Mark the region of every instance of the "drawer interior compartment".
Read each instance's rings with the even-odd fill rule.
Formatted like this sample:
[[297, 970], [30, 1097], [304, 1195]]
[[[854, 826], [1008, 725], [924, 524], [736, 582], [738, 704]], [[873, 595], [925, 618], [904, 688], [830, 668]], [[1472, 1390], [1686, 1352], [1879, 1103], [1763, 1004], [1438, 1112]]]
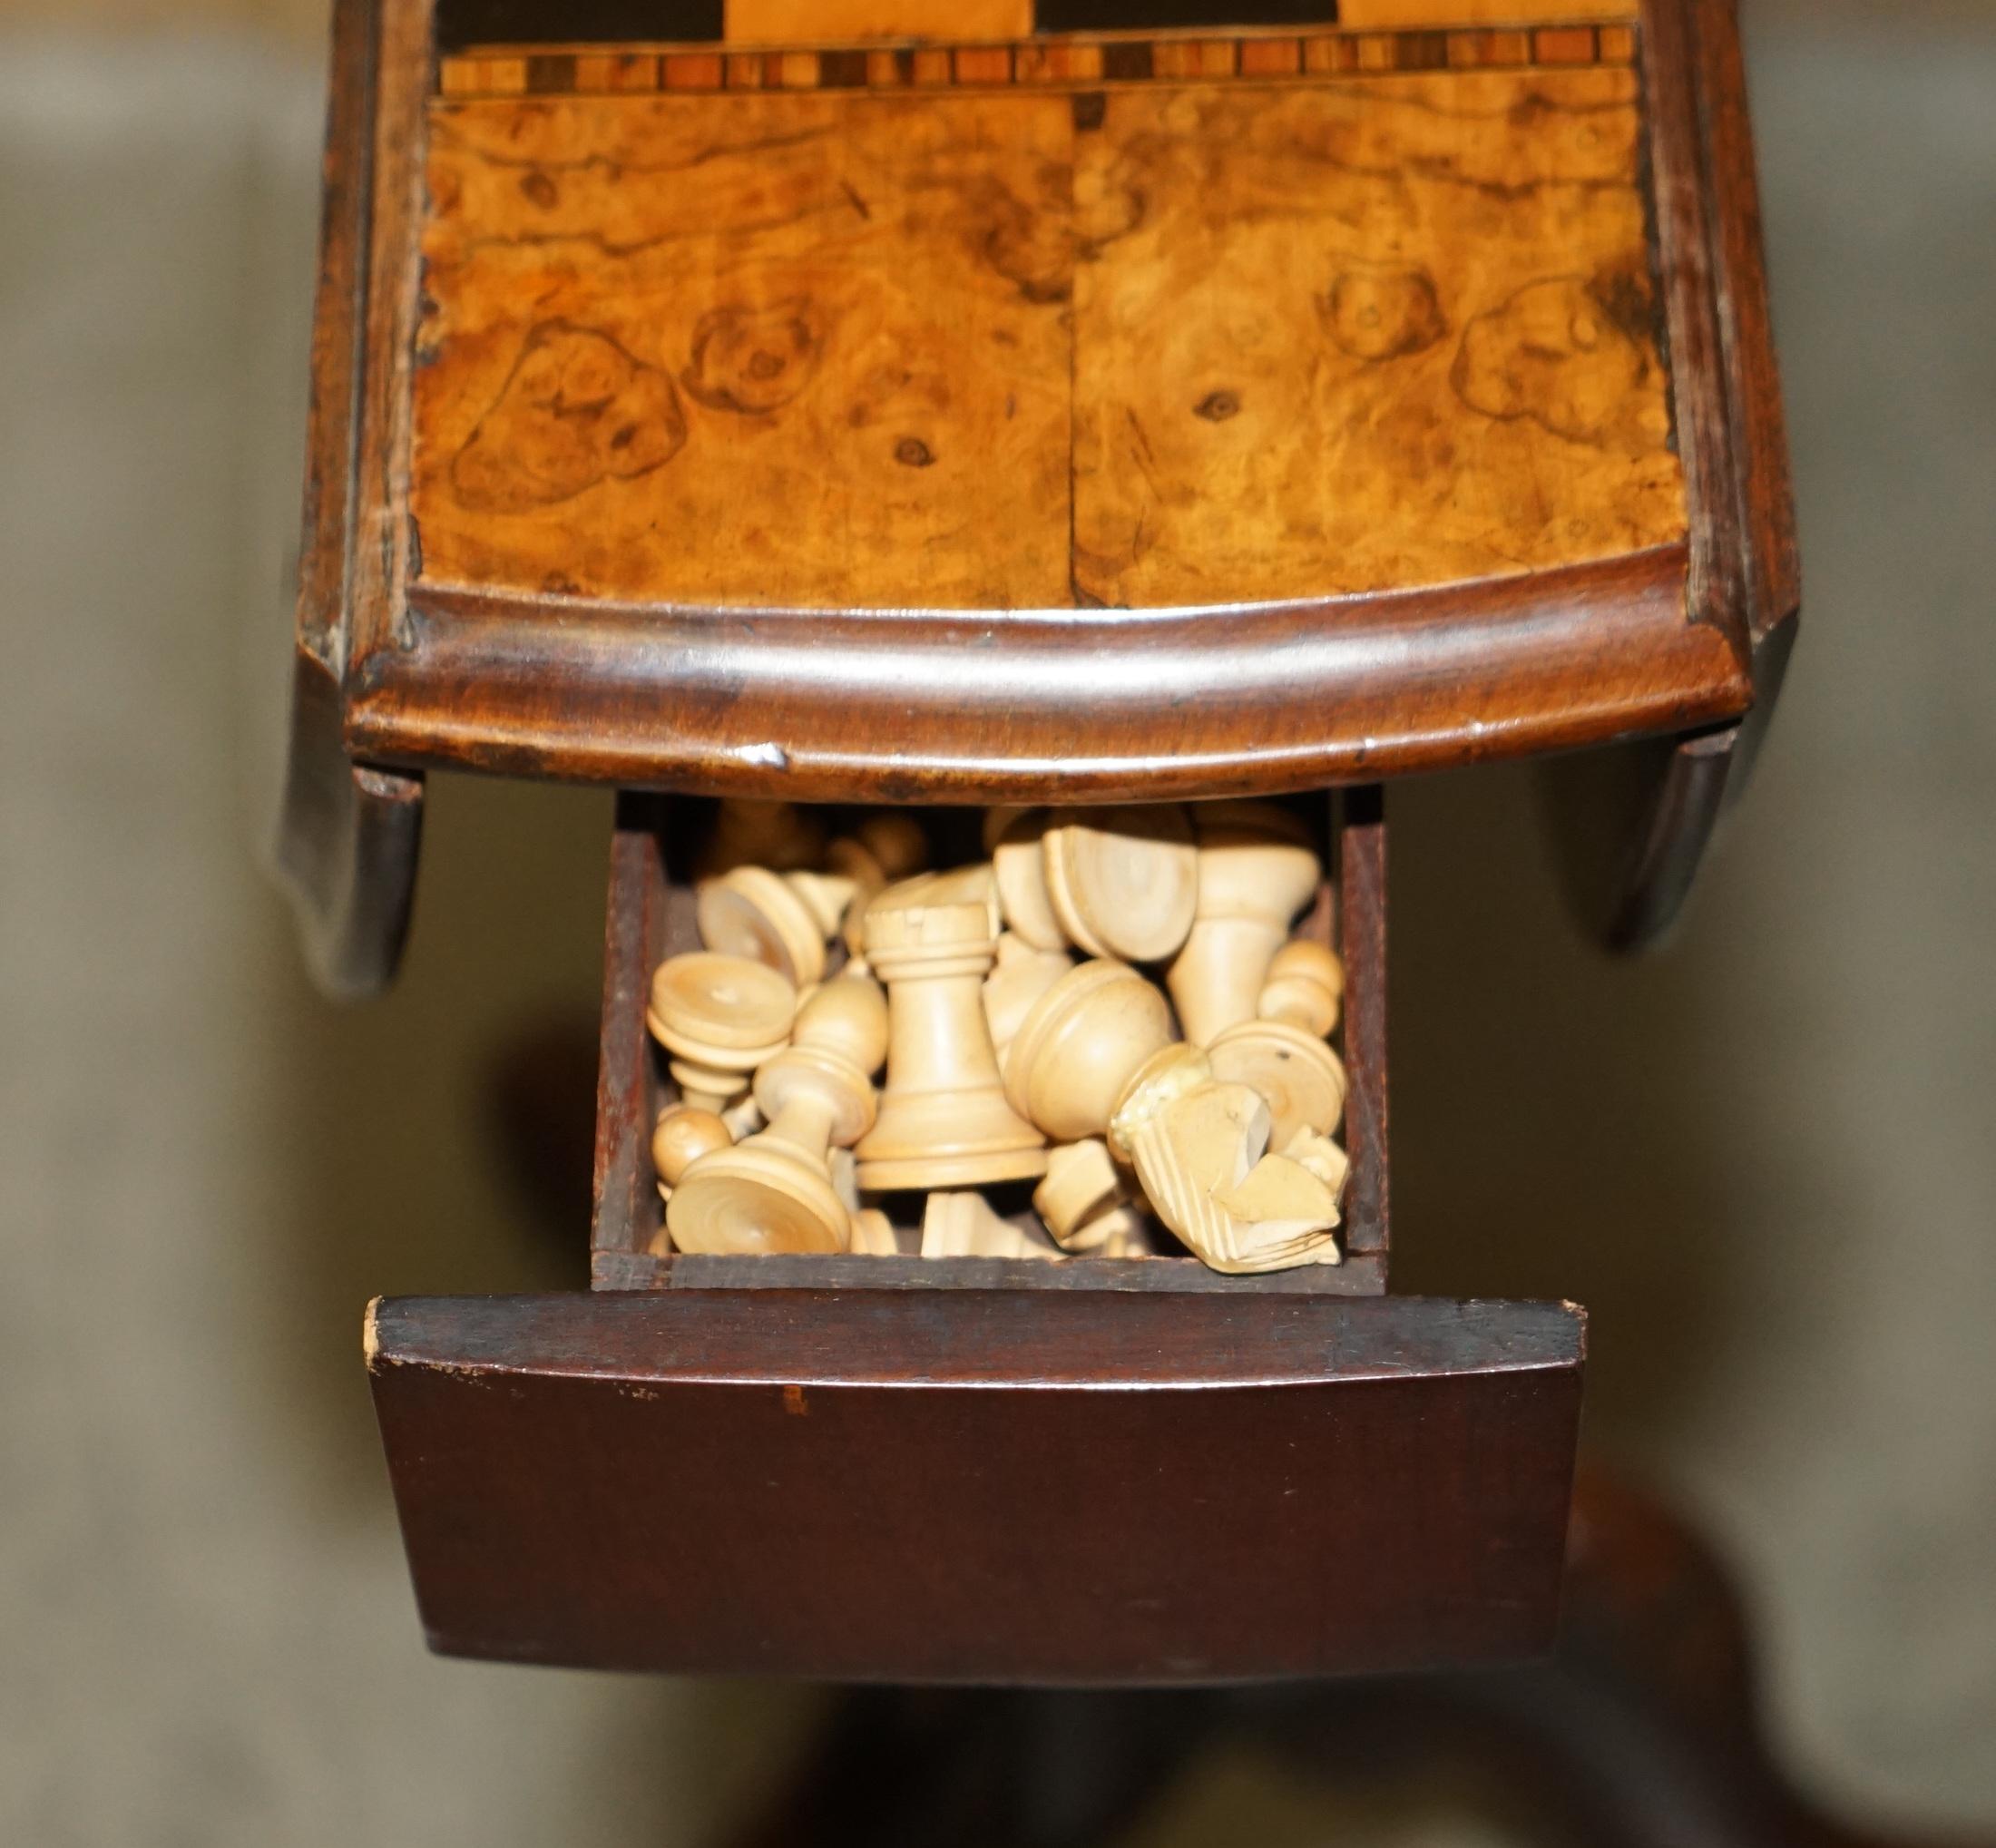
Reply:
[[[1385, 825], [1378, 789], [1299, 800], [1326, 870], [1316, 899], [1294, 931], [1337, 950], [1345, 964], [1345, 993], [1336, 1040], [1350, 1084], [1340, 1136], [1351, 1161], [1339, 1237], [1345, 1261], [1251, 1277], [1220, 1276], [1189, 1255], [1127, 1261], [1089, 1258], [1060, 1263], [856, 1256], [724, 1257], [655, 1252], [663, 1216], [650, 1141], [659, 1113], [678, 1096], [664, 1055], [645, 1028], [645, 1005], [651, 973], [669, 956], [699, 948], [692, 871], [713, 813], [710, 802], [629, 795], [620, 801], [609, 881], [592, 1253], [592, 1280], [597, 1289], [835, 1286], [1157, 1291], [1267, 1291], [1362, 1296], [1385, 1292], [1389, 1241], [1385, 1018]], [[978, 855], [975, 816], [967, 811], [925, 811], [942, 864]]]

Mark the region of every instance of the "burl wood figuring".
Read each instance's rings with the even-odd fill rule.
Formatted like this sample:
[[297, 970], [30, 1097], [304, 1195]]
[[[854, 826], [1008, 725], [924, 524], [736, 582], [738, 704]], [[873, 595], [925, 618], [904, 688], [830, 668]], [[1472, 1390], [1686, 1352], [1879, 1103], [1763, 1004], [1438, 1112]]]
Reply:
[[1666, 920], [1780, 680], [1798, 602], [1786, 472], [1731, 0], [1560, 5], [1282, 8], [1189, 28], [1051, 1], [990, 13], [912, 0], [877, 13], [682, 5], [588, 14], [523, 1], [343, 0], [337, 29], [287, 864], [329, 978], [355, 989], [384, 979], [406, 914], [419, 775], [432, 764], [753, 797], [1069, 803], [1263, 794], [1494, 758], [1646, 738], [1618, 836], [1577, 848], [1628, 938]]

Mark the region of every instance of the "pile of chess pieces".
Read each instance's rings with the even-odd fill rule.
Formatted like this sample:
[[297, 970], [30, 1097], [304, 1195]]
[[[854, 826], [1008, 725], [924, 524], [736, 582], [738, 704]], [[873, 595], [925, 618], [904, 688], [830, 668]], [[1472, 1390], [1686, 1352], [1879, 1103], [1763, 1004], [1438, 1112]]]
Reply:
[[[1035, 1259], [1144, 1257], [1187, 1250], [1218, 1271], [1242, 1275], [1341, 1261], [1336, 1231], [1349, 1163], [1334, 1137], [1345, 1101], [1345, 1071], [1326, 1040], [1337, 1022], [1344, 972], [1331, 950], [1290, 933], [1318, 894], [1323, 868], [1306, 826], [1270, 803], [988, 811], [978, 862], [928, 871], [928, 836], [910, 812], [875, 810], [829, 841], [816, 811], [774, 803], [726, 802], [696, 869], [700, 950], [668, 958], [652, 977], [647, 1021], [680, 1095], [659, 1118], [651, 1149], [666, 1217], [653, 1251], [700, 1254], [843, 1253]], [[923, 1195], [919, 1229], [898, 1227], [884, 1204]], [[984, 1192], [1024, 1193], [1033, 1209], [1005, 1216]]]

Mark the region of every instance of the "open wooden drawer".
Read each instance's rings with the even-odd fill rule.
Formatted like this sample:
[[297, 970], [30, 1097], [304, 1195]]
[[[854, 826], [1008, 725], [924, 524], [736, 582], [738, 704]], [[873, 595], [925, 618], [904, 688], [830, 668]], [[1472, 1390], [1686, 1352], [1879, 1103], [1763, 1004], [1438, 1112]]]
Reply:
[[369, 1311], [367, 1362], [419, 1604], [433, 1647], [446, 1654], [629, 1669], [976, 1681], [1174, 1682], [1365, 1671], [1520, 1657], [1549, 1646], [1554, 1624], [1580, 1390], [1584, 1324], [1571, 1305], [1394, 1298], [1387, 1286], [1384, 828], [1375, 791], [1326, 807], [1336, 885], [1300, 928], [1336, 931], [1347, 967], [1347, 1262], [1259, 1278], [1222, 1278], [1190, 1258], [1058, 1263], [874, 1257], [655, 1258], [645, 1252], [660, 1219], [648, 1139], [666, 1080], [642, 1024], [649, 971], [691, 936], [675, 821], [699, 806], [624, 799], [611, 874], [592, 1294], [380, 1301]]

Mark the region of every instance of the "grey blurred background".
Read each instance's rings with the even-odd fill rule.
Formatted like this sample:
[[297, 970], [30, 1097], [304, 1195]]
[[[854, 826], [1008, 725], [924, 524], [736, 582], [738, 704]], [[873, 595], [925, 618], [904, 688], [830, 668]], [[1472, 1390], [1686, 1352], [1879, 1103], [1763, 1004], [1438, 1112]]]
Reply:
[[[0, 1841], [24, 1843], [703, 1843], [773, 1777], [809, 1727], [818, 1696], [782, 1687], [637, 1681], [434, 1662], [418, 1640], [358, 1359], [359, 1310], [371, 1293], [560, 1286], [582, 1280], [586, 1201], [565, 1249], [539, 1233], [494, 1164], [491, 1061], [527, 1029], [594, 1015], [608, 805], [599, 794], [436, 783], [412, 954], [392, 1000], [343, 1013], [313, 997], [251, 848], [267, 826], [282, 709], [286, 561], [295, 531], [321, 102], [318, 0], [0, 6]], [[1409, 786], [1394, 799], [1396, 1266], [1401, 1288], [1574, 1296], [1594, 1310], [1590, 1442], [1678, 1493], [1737, 1562], [1757, 1616], [1776, 1736], [1794, 1767], [1847, 1809], [1936, 1824], [1996, 1817], [1996, 990], [1989, 973], [1996, 880], [1996, 6], [1747, 3], [1748, 36], [1808, 584], [1804, 640], [1762, 774], [1667, 955], [1629, 967], [1597, 959], [1559, 914], [1525, 777], [1500, 770]], [[1339, 1810], [1241, 1764], [1199, 1765], [1147, 1840], [1471, 1846], [1511, 1839], [1434, 1792]]]

